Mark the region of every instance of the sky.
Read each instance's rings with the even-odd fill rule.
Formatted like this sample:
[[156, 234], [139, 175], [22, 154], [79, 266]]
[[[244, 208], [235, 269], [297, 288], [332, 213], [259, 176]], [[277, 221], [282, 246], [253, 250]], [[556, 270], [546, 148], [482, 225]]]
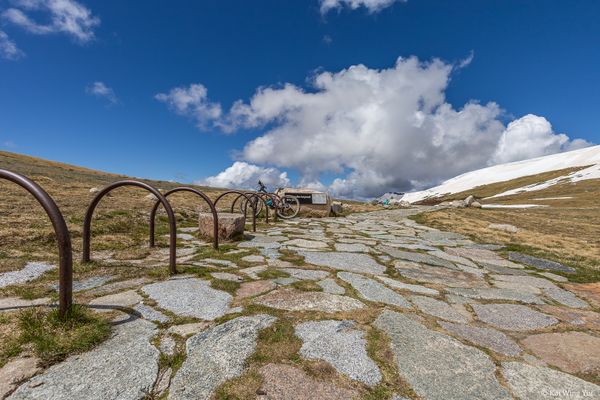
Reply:
[[260, 178], [270, 186], [299, 185], [327, 190], [340, 197], [369, 198], [387, 191], [420, 190], [464, 172], [492, 165], [566, 151], [600, 143], [600, 74], [600, 1], [508, 0], [263, 0], [146, 1], [98, 0], [0, 0], [0, 149], [131, 176], [233, 187], [254, 187]]

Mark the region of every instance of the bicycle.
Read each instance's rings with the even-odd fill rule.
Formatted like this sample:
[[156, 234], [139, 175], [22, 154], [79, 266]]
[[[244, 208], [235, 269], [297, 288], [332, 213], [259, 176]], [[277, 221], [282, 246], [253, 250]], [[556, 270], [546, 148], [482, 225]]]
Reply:
[[[279, 196], [277, 193], [282, 191], [284, 188], [278, 188], [275, 193], [270, 193], [266, 190], [266, 186], [260, 181], [258, 182], [259, 188], [255, 194], [262, 197], [261, 194], [266, 198], [264, 203], [256, 197], [252, 197], [252, 205], [255, 207], [251, 207], [255, 212], [257, 217], [262, 212], [265, 203], [270, 209], [275, 211], [278, 216], [283, 219], [289, 219], [293, 218], [298, 214], [300, 207], [299, 199], [294, 196], [288, 195]], [[247, 208], [248, 200], [240, 202], [240, 209], [243, 213]]]

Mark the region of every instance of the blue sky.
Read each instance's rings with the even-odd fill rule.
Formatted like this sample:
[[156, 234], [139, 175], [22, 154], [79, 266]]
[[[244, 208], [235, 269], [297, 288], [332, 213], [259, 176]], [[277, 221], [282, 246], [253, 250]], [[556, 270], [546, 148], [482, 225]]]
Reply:
[[[588, 143], [600, 143], [600, 122], [596, 115], [600, 97], [600, 1], [506, 0], [441, 1], [427, 0], [392, 1], [371, 10], [372, 0], [355, 9], [343, 0], [333, 9], [323, 10], [321, 0], [271, 1], [180, 1], [0, 0], [0, 47], [9, 40], [19, 51], [0, 53], [0, 149], [136, 176], [189, 182], [216, 175], [239, 160], [238, 173], [254, 180], [256, 171], [280, 178], [284, 170], [291, 182], [325, 186], [349, 196], [362, 197], [387, 189], [407, 190], [428, 185], [478, 166], [582, 147], [572, 139], [583, 139]], [[424, 126], [404, 138], [401, 124], [394, 124], [395, 107], [404, 107], [403, 86], [398, 86], [384, 107], [357, 122], [350, 114], [373, 107], [383, 85], [395, 89], [383, 80], [369, 91], [370, 103], [337, 106], [327, 99], [318, 106], [349, 120], [329, 127], [313, 137], [312, 109], [283, 110], [285, 83], [294, 86], [293, 101], [301, 104], [311, 94], [330, 91], [314, 84], [319, 74], [337, 73], [359, 63], [365, 66], [364, 76], [386, 70], [408, 79], [439, 79], [438, 87], [410, 86], [406, 90], [421, 99], [428, 90], [445, 96], [427, 107]], [[393, 162], [391, 154], [382, 165], [374, 148], [365, 153], [334, 143], [345, 138], [359, 146], [366, 136], [380, 142], [390, 139], [393, 146], [421, 149], [421, 155], [398, 152], [411, 166]], [[532, 142], [533, 150], [500, 154], [497, 144], [511, 122], [522, 139], [524, 127], [540, 126], [541, 119], [552, 125], [541, 127], [543, 138]], [[90, 14], [77, 22], [88, 24], [81, 35], [54, 23], [62, 4], [83, 6]], [[478, 151], [468, 146], [479, 136], [491, 137], [488, 153], [450, 169], [443, 164], [457, 164], [443, 155]], [[475, 111], [479, 122], [454, 126], [466, 104], [475, 101], [484, 106], [493, 101], [501, 111]], [[178, 110], [172, 90], [179, 87], [187, 92], [193, 84], [202, 85], [208, 94]], [[255, 148], [244, 151], [249, 142], [265, 136], [278, 143], [268, 145], [278, 154], [272, 160]], [[253, 98], [278, 105], [278, 112], [267, 116], [264, 109], [249, 107]], [[339, 149], [344, 155], [329, 152], [311, 159], [321, 140]], [[298, 147], [307, 140], [306, 156], [280, 144], [296, 137]], [[459, 130], [450, 136], [444, 134], [441, 148], [430, 129]], [[416, 57], [421, 64], [398, 66], [397, 58]], [[230, 111], [237, 99], [250, 108], [241, 114]], [[18, 10], [35, 24], [20, 23], [9, 10]], [[437, 109], [449, 106], [459, 115], [442, 116]], [[428, 158], [439, 160], [428, 175], [416, 170], [429, 168]], [[363, 126], [390, 121], [371, 133]], [[218, 107], [221, 114], [205, 115], [202, 110]], [[560, 133], [570, 137], [547, 146]], [[415, 115], [423, 110], [406, 108], [405, 115]], [[341, 76], [337, 90], [349, 79], [361, 78]], [[443, 61], [434, 69], [429, 63], [435, 58]], [[277, 92], [257, 95], [260, 87]], [[358, 192], [347, 189], [348, 185], [364, 188]], [[237, 176], [233, 183], [245, 183], [244, 178]], [[360, 92], [348, 92], [348, 96], [363, 96]], [[528, 114], [539, 118], [521, 121]], [[337, 161], [326, 166], [329, 157]], [[415, 141], [426, 136], [425, 144]], [[466, 130], [464, 142], [458, 137]]]

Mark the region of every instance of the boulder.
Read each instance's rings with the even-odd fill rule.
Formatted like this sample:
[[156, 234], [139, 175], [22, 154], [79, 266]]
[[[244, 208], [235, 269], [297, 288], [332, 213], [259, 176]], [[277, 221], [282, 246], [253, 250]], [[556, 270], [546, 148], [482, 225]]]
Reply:
[[332, 202], [331, 208], [331, 212], [335, 215], [339, 215], [342, 214], [343, 210], [343, 204], [340, 202]]
[[100, 190], [100, 189], [96, 187], [92, 187], [91, 189], [90, 187], [89, 193], [94, 194], [99, 192]]
[[[218, 231], [219, 239], [228, 240], [241, 236], [244, 232], [245, 222], [245, 217], [243, 214], [223, 213], [218, 213]], [[213, 216], [212, 213], [199, 213], [199, 231], [200, 235], [209, 238], [213, 238], [214, 228]]]
[[481, 203], [477, 201], [473, 201], [470, 205], [470, 207], [475, 208], [482, 208], [482, 207]]
[[456, 201], [452, 201], [450, 205], [454, 208], [465, 208], [466, 206], [466, 204], [464, 200], [454, 200]]
[[464, 202], [466, 206], [470, 206], [475, 200], [475, 199], [473, 195], [469, 195], [464, 201]]

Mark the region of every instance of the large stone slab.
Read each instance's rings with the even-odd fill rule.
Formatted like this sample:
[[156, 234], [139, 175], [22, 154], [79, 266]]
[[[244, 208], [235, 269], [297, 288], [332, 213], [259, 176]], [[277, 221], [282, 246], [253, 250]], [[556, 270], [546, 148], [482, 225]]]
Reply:
[[[414, 304], [423, 312], [430, 315], [450, 321], [464, 323], [472, 320], [463, 308], [463, 313], [459, 312], [457, 309], [442, 301], [423, 296], [411, 296], [410, 301]], [[463, 306], [457, 305], [455, 307], [461, 307]]]
[[368, 278], [362, 275], [346, 272], [338, 272], [337, 277], [350, 284], [361, 296], [367, 300], [392, 305], [403, 308], [411, 308], [411, 306], [403, 296], [374, 280]]
[[337, 283], [334, 279], [330, 278], [327, 278], [316, 283], [323, 289], [324, 292], [333, 294], [342, 295], [345, 293], [345, 289]]
[[431, 295], [435, 296], [439, 294], [439, 290], [432, 289], [421, 285], [409, 284], [404, 283], [395, 279], [383, 276], [376, 277], [387, 285], [393, 288], [398, 289], [410, 291], [416, 293]]
[[550, 305], [545, 305], [537, 307], [543, 312], [552, 315], [560, 320], [576, 327], [587, 329], [600, 330], [600, 313], [584, 310], [575, 310], [563, 307]]
[[428, 264], [430, 265], [454, 269], [456, 268], [452, 262], [437, 257], [427, 253], [422, 253], [406, 251], [402, 251], [391, 247], [385, 246], [380, 246], [380, 250], [384, 251], [386, 253], [395, 258], [404, 260], [416, 263]]
[[189, 279], [173, 279], [144, 286], [142, 289], [145, 293], [158, 303], [159, 307], [170, 311], [178, 315], [198, 318], [206, 320], [212, 320], [221, 316], [229, 311], [229, 305], [232, 299], [231, 295], [223, 291], [213, 289], [209, 286], [209, 282], [195, 278]]
[[111, 311], [122, 307], [129, 308], [139, 303], [144, 299], [138, 294], [134, 290], [129, 290], [124, 292], [108, 295], [97, 298], [93, 300], [89, 303], [92, 308], [98, 311]]
[[44, 263], [36, 262], [30, 262], [25, 265], [22, 269], [16, 271], [12, 271], [0, 273], [0, 289], [10, 285], [25, 283], [36, 279], [46, 272], [56, 268], [54, 265]]
[[479, 346], [487, 348], [495, 352], [509, 356], [515, 356], [523, 352], [516, 342], [503, 333], [494, 329], [485, 327], [481, 327], [442, 321], [438, 322], [438, 324], [445, 329], [453, 334]]
[[328, 267], [334, 269], [353, 272], [375, 274], [373, 275], [383, 274], [386, 268], [378, 263], [372, 258], [366, 254], [338, 252], [299, 252], [299, 254], [305, 258], [305, 262], [310, 264]]
[[305, 248], [314, 249], [321, 249], [329, 247], [327, 243], [323, 241], [310, 240], [304, 239], [293, 239], [282, 243], [282, 245], [288, 246]]
[[564, 285], [565, 288], [571, 291], [584, 298], [596, 307], [600, 307], [600, 282], [593, 282], [595, 283], [575, 284], [568, 284]]
[[304, 357], [310, 359], [320, 359], [328, 362], [340, 373], [371, 386], [381, 382], [382, 376], [377, 365], [368, 355], [366, 349], [367, 342], [364, 337], [365, 333], [354, 328], [355, 323], [351, 321], [342, 321], [326, 320], [324, 321], [311, 321], [300, 324], [295, 328], [295, 333], [304, 342], [299, 353]]
[[569, 273], [573, 273], [577, 271], [574, 268], [566, 266], [560, 263], [524, 254], [516, 252], [509, 252], [509, 259], [535, 268], [544, 270], [564, 272]]
[[445, 248], [446, 253], [464, 258], [468, 258], [482, 266], [488, 265], [500, 267], [517, 268], [523, 268], [523, 266], [514, 263], [501, 257], [491, 250], [481, 248], [449, 247]]
[[572, 293], [563, 289], [557, 287], [553, 288], [544, 289], [544, 294], [549, 298], [559, 303], [568, 307], [575, 308], [589, 308], [589, 305], [584, 301], [578, 298]]
[[545, 333], [530, 336], [520, 342], [529, 350], [548, 364], [556, 366], [565, 371], [571, 373], [580, 373], [600, 376], [600, 338], [595, 337], [583, 332], [573, 332], [555, 333]]
[[473, 299], [490, 300], [502, 300], [517, 301], [530, 304], [544, 304], [543, 300], [531, 293], [526, 291], [518, 291], [513, 289], [495, 288], [451, 288], [447, 290], [453, 294]]
[[[220, 239], [228, 240], [243, 236], [246, 219], [243, 214], [225, 213], [218, 213], [218, 235]], [[214, 221], [212, 213], [199, 213], [199, 232], [202, 237], [214, 238]]]
[[313, 399], [326, 400], [354, 399], [358, 398], [358, 393], [351, 389], [342, 388], [331, 383], [312, 378], [299, 368], [284, 364], [267, 364], [258, 371], [263, 376], [263, 383], [260, 391], [265, 394], [263, 399], [274, 400], [315, 400]]
[[362, 243], [336, 243], [335, 246], [336, 251], [343, 252], [350, 252], [369, 253], [371, 250], [371, 248]]
[[36, 357], [19, 357], [9, 360], [0, 370], [0, 399], [2, 399], [15, 389], [22, 382], [28, 379], [42, 369], [38, 365], [40, 360]]
[[[100, 276], [96, 277], [92, 277], [84, 280], [73, 281], [73, 286], [72, 288], [73, 292], [78, 292], [93, 289], [101, 286], [114, 279], [114, 276]], [[60, 285], [56, 284], [53, 284], [49, 286], [54, 290], [58, 291]]]
[[549, 315], [541, 313], [523, 305], [507, 304], [472, 304], [472, 307], [479, 319], [484, 322], [500, 329], [515, 331], [523, 331], [534, 330], [544, 328], [558, 323], [557, 319]]
[[479, 287], [488, 287], [487, 283], [481, 276], [471, 273], [444, 268], [426, 265], [421, 265], [416, 263], [405, 261], [395, 261], [395, 269], [403, 276], [407, 278], [422, 282], [438, 284], [450, 287], [462, 287], [466, 288]]
[[157, 333], [154, 323], [139, 319], [128, 322], [124, 322], [116, 326], [112, 337], [91, 351], [70, 357], [62, 363], [52, 366], [41, 374], [34, 377], [19, 387], [9, 398], [16, 400], [36, 399], [53, 400], [143, 399], [152, 388], [158, 373], [159, 352], [149, 341]]
[[245, 367], [245, 361], [254, 351], [259, 331], [270, 326], [277, 318], [268, 315], [260, 314], [248, 317], [241, 317], [234, 319], [191, 337], [186, 341], [186, 348], [187, 358], [173, 379], [168, 398], [175, 400], [186, 399], [193, 400], [210, 398], [216, 388], [226, 381], [242, 374]]
[[292, 277], [301, 280], [320, 280], [325, 278], [329, 276], [329, 272], [325, 271], [318, 270], [314, 270], [295, 268], [280, 268], [280, 270], [288, 274]]
[[502, 374], [511, 389], [520, 399], [535, 400], [554, 400], [558, 399], [587, 400], [600, 398], [600, 387], [571, 375], [557, 371], [553, 369], [541, 366], [533, 366], [518, 362], [506, 362], [502, 364]]
[[255, 300], [256, 303], [273, 308], [291, 311], [317, 311], [333, 313], [343, 311], [350, 311], [363, 308], [364, 304], [354, 298], [321, 292], [307, 292], [288, 289], [280, 289], [262, 296]]
[[391, 342], [391, 349], [394, 354], [400, 375], [407, 381], [418, 395], [425, 399], [438, 400], [463, 400], [468, 399], [491, 400], [508, 399], [512, 398], [496, 379], [494, 364], [486, 354], [475, 348], [467, 346], [448, 336], [428, 329], [420, 323], [405, 315], [386, 310], [377, 319], [374, 325], [387, 334]]
[[259, 295], [274, 289], [277, 286], [274, 282], [266, 280], [261, 280], [257, 281], [249, 282], [242, 283], [238, 290], [236, 292], [236, 300], [242, 299]]

